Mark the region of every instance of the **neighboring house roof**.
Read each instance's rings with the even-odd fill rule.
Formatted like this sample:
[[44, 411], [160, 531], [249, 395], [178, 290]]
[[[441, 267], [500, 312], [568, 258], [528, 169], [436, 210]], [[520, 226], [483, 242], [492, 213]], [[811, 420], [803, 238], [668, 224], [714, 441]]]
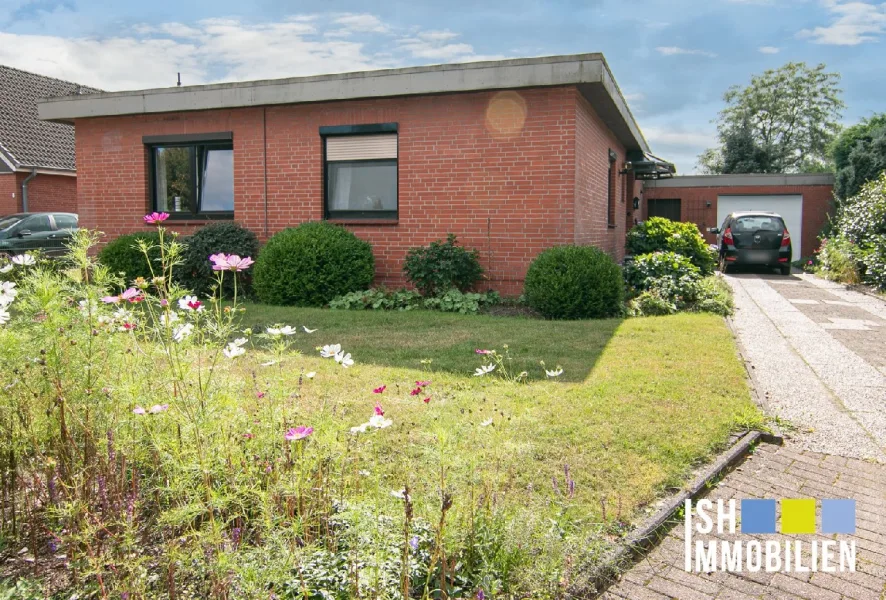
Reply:
[[70, 125], [40, 120], [36, 104], [40, 99], [51, 96], [68, 96], [101, 91], [73, 83], [0, 65], [0, 160], [13, 170], [37, 168], [66, 171], [75, 171], [74, 130]]
[[677, 176], [672, 178], [646, 182], [644, 187], [655, 188], [725, 187], [772, 186], [787, 186], [834, 185], [835, 178], [833, 173], [809, 173], [787, 174], [780, 173], [778, 174], [734, 174]]
[[601, 118], [628, 150], [649, 152], [649, 148], [620, 91], [602, 54], [585, 54], [438, 65], [257, 81], [167, 88], [96, 94], [85, 97], [51, 98], [39, 104], [40, 118], [70, 124], [76, 119], [103, 116], [128, 115], [343, 100], [551, 86], [576, 85]]

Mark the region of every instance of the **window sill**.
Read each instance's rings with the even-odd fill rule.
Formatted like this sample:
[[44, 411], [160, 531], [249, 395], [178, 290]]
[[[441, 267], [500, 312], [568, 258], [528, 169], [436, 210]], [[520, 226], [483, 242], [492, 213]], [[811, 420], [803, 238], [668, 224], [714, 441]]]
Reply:
[[[229, 217], [197, 217], [181, 218], [171, 217], [162, 224], [165, 226], [183, 226], [204, 225], [220, 221], [233, 221], [235, 217], [231, 216]], [[149, 227], [155, 227], [152, 225], [146, 225]]]
[[328, 219], [328, 222], [341, 225], [362, 226], [395, 226], [399, 224], [399, 219]]
[[613, 229], [617, 228], [617, 225], [613, 223], [608, 223], [607, 226], [608, 229]]

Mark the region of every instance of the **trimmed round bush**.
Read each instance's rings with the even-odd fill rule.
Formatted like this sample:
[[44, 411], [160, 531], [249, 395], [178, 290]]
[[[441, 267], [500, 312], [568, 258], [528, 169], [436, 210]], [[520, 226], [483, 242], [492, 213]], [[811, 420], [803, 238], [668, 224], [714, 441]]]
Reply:
[[137, 278], [142, 277], [149, 280], [152, 276], [150, 266], [146, 257], [139, 247], [139, 241], [142, 240], [154, 248], [148, 253], [155, 268], [159, 268], [160, 251], [158, 246], [160, 238], [158, 232], [141, 232], [120, 236], [106, 244], [99, 253], [98, 257], [100, 262], [107, 266], [112, 273], [121, 274], [127, 285]]
[[339, 296], [368, 288], [374, 279], [374, 260], [370, 244], [360, 239], [348, 230], [327, 222], [309, 222], [282, 231], [273, 236], [262, 249], [255, 266], [253, 284], [254, 292], [262, 302], [275, 305], [322, 306]]
[[408, 252], [404, 264], [404, 272], [408, 280], [425, 296], [439, 296], [454, 288], [462, 292], [469, 290], [482, 278], [483, 270], [479, 261], [479, 252], [475, 249], [470, 250], [458, 245], [455, 234], [449, 234], [445, 241], [435, 241], [426, 247], [411, 248]]
[[605, 252], [590, 246], [567, 245], [554, 247], [544, 251], [534, 259], [528, 270], [524, 285], [524, 294], [527, 304], [547, 318], [560, 319], [608, 318], [621, 315], [624, 311], [624, 283], [621, 269]]
[[[208, 259], [210, 255], [220, 253], [256, 258], [258, 253], [259, 245], [258, 239], [252, 231], [234, 222], [219, 222], [206, 225], [184, 241], [187, 247], [184, 253], [182, 264], [175, 268], [183, 285], [201, 296], [207, 295], [217, 282], [212, 266]], [[238, 275], [238, 291], [248, 292], [251, 282], [250, 271], [246, 270]], [[223, 293], [227, 298], [233, 294], [234, 278], [226, 274]]]
[[715, 262], [715, 256], [702, 236], [697, 226], [693, 223], [679, 222], [660, 217], [650, 217], [649, 219], [632, 227], [626, 237], [626, 248], [628, 253], [635, 256], [657, 252], [668, 251], [686, 256], [705, 276], [713, 273]]

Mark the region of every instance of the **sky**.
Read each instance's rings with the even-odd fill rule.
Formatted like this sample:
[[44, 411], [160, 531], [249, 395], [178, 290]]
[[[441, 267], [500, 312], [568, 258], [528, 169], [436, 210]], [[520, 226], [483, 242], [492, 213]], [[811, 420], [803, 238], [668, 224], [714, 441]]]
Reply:
[[715, 120], [726, 88], [748, 84], [751, 76], [792, 61], [823, 63], [840, 75], [846, 106], [842, 121], [848, 125], [886, 109], [886, 4], [861, 0], [597, 0], [546, 2], [527, 0], [395, 0], [302, 2], [278, 0], [156, 0], [124, 3], [95, 0], [0, 0], [0, 63], [110, 91], [173, 86], [179, 71], [184, 85], [272, 78], [416, 65], [602, 51], [654, 153], [675, 163], [680, 174], [695, 172], [697, 155], [717, 142]]

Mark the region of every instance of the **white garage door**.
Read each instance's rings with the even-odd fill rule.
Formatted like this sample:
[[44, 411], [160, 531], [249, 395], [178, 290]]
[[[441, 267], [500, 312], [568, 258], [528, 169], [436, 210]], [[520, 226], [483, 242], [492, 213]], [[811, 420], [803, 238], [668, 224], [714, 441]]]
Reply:
[[756, 210], [774, 212], [781, 215], [791, 235], [792, 247], [792, 260], [798, 260], [804, 255], [801, 247], [802, 229], [802, 195], [751, 195], [741, 196], [719, 195], [717, 205], [717, 226], [719, 227], [730, 213], [738, 211], [751, 211]]

